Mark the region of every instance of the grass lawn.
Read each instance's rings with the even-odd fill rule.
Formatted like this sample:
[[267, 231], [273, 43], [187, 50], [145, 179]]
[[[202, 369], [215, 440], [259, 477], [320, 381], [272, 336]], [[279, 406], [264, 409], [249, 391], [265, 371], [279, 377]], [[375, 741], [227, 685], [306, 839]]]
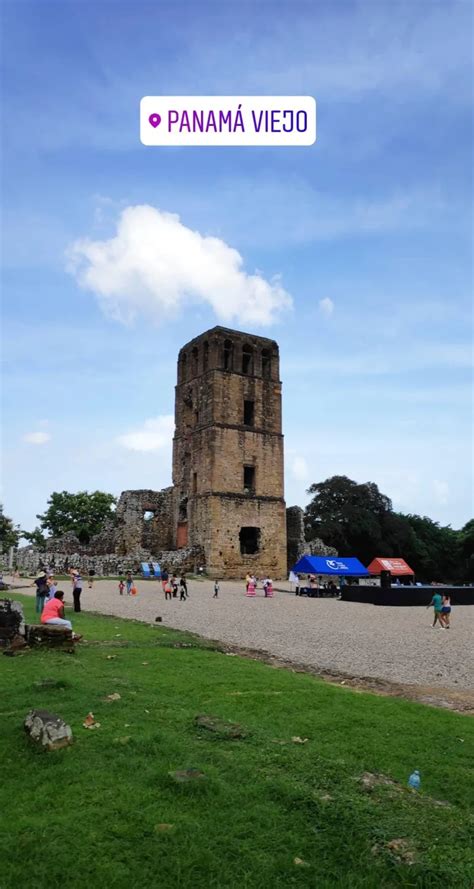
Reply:
[[[1, 867], [1, 889], [43, 889], [91, 887], [158, 889], [278, 889], [297, 887], [383, 889], [387, 887], [471, 887], [474, 881], [470, 805], [473, 796], [474, 722], [467, 717], [396, 699], [361, 694], [317, 679], [215, 651], [207, 641], [160, 627], [83, 613], [74, 617], [74, 628], [88, 639], [73, 656], [51, 651], [31, 651], [14, 658], [0, 657]], [[47, 708], [61, 715], [72, 727], [75, 743], [67, 749], [43, 754], [32, 745], [23, 730], [23, 720], [30, 707]], [[197, 714], [208, 714], [241, 724], [248, 736], [240, 740], [224, 739], [194, 725]], [[378, 783], [370, 793], [358, 782], [363, 772], [381, 773], [400, 783]], [[207, 777], [180, 784], [168, 773], [193, 766]], [[413, 794], [406, 789], [407, 777], [415, 767], [422, 772], [422, 792]], [[63, 688], [42, 688], [34, 683], [46, 678], [63, 680]], [[91, 710], [101, 728], [87, 731], [81, 724]], [[33, 621], [33, 599], [19, 596], [29, 619]], [[115, 692], [121, 699], [108, 703], [102, 699]], [[178, 642], [192, 642], [192, 648], [172, 647]], [[306, 743], [293, 743], [293, 736], [308, 739]]]

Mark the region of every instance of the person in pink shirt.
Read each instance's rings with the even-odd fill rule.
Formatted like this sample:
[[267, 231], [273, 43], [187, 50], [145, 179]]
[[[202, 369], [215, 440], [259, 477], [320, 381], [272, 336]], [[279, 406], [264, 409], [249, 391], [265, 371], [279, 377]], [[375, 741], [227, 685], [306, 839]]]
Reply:
[[[41, 615], [41, 624], [62, 626], [72, 630], [72, 625], [70, 621], [64, 618], [64, 605], [63, 601], [64, 593], [61, 591], [57, 591], [52, 599], [50, 599], [46, 602]], [[74, 633], [73, 638], [77, 641], [83, 637]]]

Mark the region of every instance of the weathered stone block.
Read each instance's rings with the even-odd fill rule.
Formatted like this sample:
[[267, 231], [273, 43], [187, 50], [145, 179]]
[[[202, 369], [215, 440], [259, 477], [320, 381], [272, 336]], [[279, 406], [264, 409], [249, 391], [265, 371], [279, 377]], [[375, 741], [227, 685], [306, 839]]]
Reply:
[[33, 741], [44, 749], [52, 751], [65, 747], [72, 744], [73, 738], [72, 731], [69, 725], [64, 722], [61, 717], [46, 710], [36, 709], [32, 709], [27, 715], [24, 722], [24, 727], [31, 739]]
[[59, 626], [44, 624], [39, 625], [32, 625], [27, 627], [27, 641], [30, 646], [35, 647], [45, 647], [58, 649], [69, 652], [74, 652], [73, 631], [67, 628]]

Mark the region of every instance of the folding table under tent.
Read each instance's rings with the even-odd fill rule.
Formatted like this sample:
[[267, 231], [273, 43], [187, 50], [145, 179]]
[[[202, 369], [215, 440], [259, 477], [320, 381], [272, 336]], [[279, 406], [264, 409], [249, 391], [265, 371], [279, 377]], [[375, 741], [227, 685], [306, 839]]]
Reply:
[[414, 576], [414, 572], [402, 558], [395, 558], [375, 557], [368, 567], [368, 572], [372, 575], [380, 575], [382, 571], [389, 571], [393, 577], [404, 576]]
[[343, 576], [360, 577], [369, 575], [369, 571], [362, 564], [357, 558], [309, 556], [303, 556], [292, 569], [293, 572], [298, 573], [320, 575]]

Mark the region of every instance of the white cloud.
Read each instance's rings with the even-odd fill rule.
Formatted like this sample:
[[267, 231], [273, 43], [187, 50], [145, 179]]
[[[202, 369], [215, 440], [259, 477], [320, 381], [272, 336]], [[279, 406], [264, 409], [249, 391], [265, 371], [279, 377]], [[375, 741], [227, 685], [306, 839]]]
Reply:
[[328, 317], [333, 314], [334, 308], [334, 302], [330, 298], [326, 297], [319, 301], [319, 307], [322, 313], [323, 314]]
[[309, 478], [309, 468], [307, 462], [305, 458], [301, 456], [295, 456], [292, 460], [290, 466], [290, 470], [294, 479], [301, 482], [306, 482]]
[[171, 444], [174, 428], [174, 419], [173, 415], [164, 415], [145, 420], [142, 426], [118, 437], [117, 442], [124, 447], [132, 451], [147, 452], [167, 449]]
[[235, 321], [257, 325], [267, 325], [273, 322], [282, 311], [291, 307], [292, 300], [277, 278], [267, 281], [259, 274], [248, 275], [243, 269], [243, 260], [240, 254], [219, 238], [201, 234], [183, 225], [178, 215], [162, 211], [149, 205], [130, 206], [123, 210], [118, 221], [116, 236], [108, 240], [80, 239], [68, 249], [69, 270], [74, 274], [80, 286], [95, 293], [105, 313], [119, 321], [129, 324], [137, 315], [152, 316], [156, 321], [179, 314], [189, 303], [210, 305], [220, 321], [227, 323]]
[[51, 435], [49, 433], [42, 431], [38, 431], [34, 432], [28, 433], [23, 436], [23, 441], [30, 444], [38, 445], [42, 445], [47, 443], [51, 439]]

